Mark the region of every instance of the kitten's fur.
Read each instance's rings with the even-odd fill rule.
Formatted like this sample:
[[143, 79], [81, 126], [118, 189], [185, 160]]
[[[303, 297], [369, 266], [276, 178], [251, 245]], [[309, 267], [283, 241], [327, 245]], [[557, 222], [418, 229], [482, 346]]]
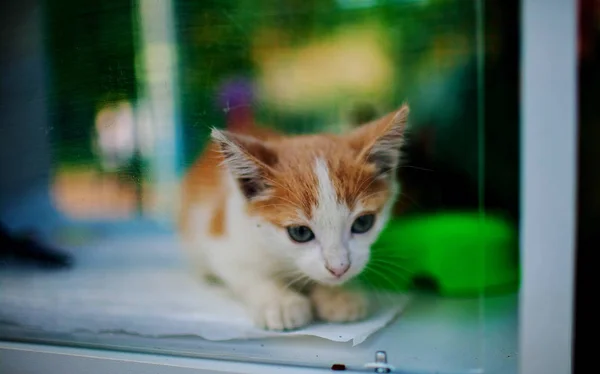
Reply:
[[[320, 134], [287, 137], [254, 128], [243, 133], [213, 130], [211, 143], [186, 177], [182, 187], [181, 231], [197, 268], [204, 276], [216, 276], [248, 307], [259, 326], [274, 330], [294, 329], [310, 323], [314, 317], [327, 321], [344, 322], [361, 319], [367, 315], [367, 303], [362, 294], [339, 287], [361, 272], [369, 260], [370, 248], [387, 221], [399, 190], [394, 171], [399, 161], [409, 107], [404, 105], [399, 110], [360, 127], [345, 135]], [[307, 226], [314, 232], [315, 240], [301, 244], [290, 239], [286, 227], [297, 225]], [[352, 234], [350, 229], [357, 216], [373, 212], [376, 216], [375, 225], [364, 234]]]

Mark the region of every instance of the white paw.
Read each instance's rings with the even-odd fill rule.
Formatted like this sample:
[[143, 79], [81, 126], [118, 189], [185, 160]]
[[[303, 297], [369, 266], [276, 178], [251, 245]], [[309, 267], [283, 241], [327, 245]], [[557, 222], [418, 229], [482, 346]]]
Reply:
[[318, 318], [324, 321], [331, 322], [351, 322], [363, 319], [368, 315], [368, 302], [365, 296], [360, 293], [346, 290], [339, 288], [332, 288], [320, 286], [316, 286], [310, 295]]
[[313, 321], [313, 315], [310, 300], [304, 296], [294, 293], [288, 293], [277, 299], [274, 299], [259, 306], [254, 311], [256, 323], [261, 327], [270, 330], [275, 330], [279, 331], [296, 329], [307, 325]]

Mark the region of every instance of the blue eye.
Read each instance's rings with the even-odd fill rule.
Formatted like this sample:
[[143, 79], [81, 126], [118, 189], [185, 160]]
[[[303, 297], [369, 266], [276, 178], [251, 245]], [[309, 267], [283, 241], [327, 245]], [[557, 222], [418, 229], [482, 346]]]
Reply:
[[293, 241], [300, 243], [305, 243], [311, 241], [316, 237], [310, 228], [306, 226], [288, 226], [287, 229], [288, 234]]
[[373, 227], [375, 220], [375, 214], [366, 214], [365, 215], [359, 216], [353, 223], [351, 228], [351, 232], [357, 234], [362, 234], [367, 232]]

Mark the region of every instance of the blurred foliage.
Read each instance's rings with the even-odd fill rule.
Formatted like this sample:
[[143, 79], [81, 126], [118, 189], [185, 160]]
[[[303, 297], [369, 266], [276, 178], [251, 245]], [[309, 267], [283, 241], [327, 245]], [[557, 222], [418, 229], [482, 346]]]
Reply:
[[47, 50], [50, 60], [50, 82], [51, 134], [54, 144], [55, 158], [58, 163], [87, 163], [94, 162], [91, 145], [91, 139], [97, 108], [104, 103], [125, 99], [136, 100], [136, 84], [134, 70], [134, 46], [132, 16], [132, 2], [123, 0], [83, 1], [67, 0], [46, 1], [46, 20]]
[[[344, 27], [374, 21], [384, 28], [393, 42], [391, 56], [401, 74], [398, 82], [390, 82], [395, 94], [384, 105], [394, 105], [408, 96], [408, 88], [416, 86], [420, 76], [428, 74], [434, 64], [439, 62], [449, 42], [440, 43], [439, 36], [452, 35], [467, 36], [467, 43], [474, 44], [474, 7], [471, 1], [456, 0], [414, 1], [378, 1], [376, 6], [351, 8], [340, 6], [353, 1], [315, 0], [258, 1], [254, 0], [214, 0], [210, 1], [174, 0], [179, 50], [181, 99], [187, 164], [202, 147], [209, 126], [223, 125], [225, 112], [216, 102], [220, 83], [231, 77], [253, 77], [256, 73], [252, 53], [253, 48], [269, 48], [272, 41], [255, 37], [266, 30], [275, 30], [279, 37], [274, 42], [282, 42], [292, 48], [329, 36]], [[77, 2], [73, 0], [47, 1], [48, 52], [51, 58], [51, 99], [53, 135], [59, 162], [93, 162], [90, 144], [95, 112], [100, 105], [122, 99], [136, 100], [136, 87], [134, 65], [136, 30], [133, 1], [109, 0], [98, 2]], [[306, 124], [322, 121], [322, 114], [299, 113], [288, 117], [274, 109], [258, 105], [257, 114], [268, 123], [289, 123], [288, 128], [306, 128]]]
[[236, 25], [230, 16], [235, 10], [236, 1], [206, 1], [180, 0], [175, 2], [175, 9], [180, 68], [180, 86], [184, 137], [185, 163], [190, 163], [202, 147], [207, 136], [209, 127], [224, 123], [223, 112], [216, 104], [216, 93], [219, 83], [229, 76], [252, 75], [252, 66], [249, 59], [250, 33]]
[[[385, 52], [394, 72], [388, 83], [391, 88], [389, 96], [372, 103], [380, 111], [390, 110], [404, 100], [410, 101], [413, 134], [426, 127], [434, 129], [435, 162], [428, 168], [438, 170], [449, 168], [465, 174], [469, 186], [480, 186], [483, 166], [486, 188], [490, 188], [502, 205], [517, 211], [519, 166], [518, 95], [519, 5], [515, 0], [303, 0], [172, 0], [174, 8], [179, 71], [180, 104], [182, 113], [183, 159], [186, 167], [194, 160], [206, 141], [210, 126], [224, 126], [228, 111], [219, 97], [226, 82], [239, 78], [252, 82], [260, 78], [260, 59], [277, 50], [300, 50], [360, 25], [377, 25], [384, 35]], [[46, 2], [48, 51], [51, 59], [51, 134], [58, 163], [95, 163], [91, 143], [95, 112], [103, 104], [125, 99], [135, 102], [137, 97], [135, 73], [136, 47], [139, 31], [136, 23], [135, 0], [114, 0], [79, 2], [72, 0], [55, 0]], [[338, 92], [339, 100], [310, 109], [285, 111], [276, 105], [268, 105], [255, 98], [251, 109], [261, 124], [283, 127], [288, 131], [309, 131], [321, 125], [343, 120], [341, 101], [350, 108], [355, 104], [347, 93]], [[484, 36], [485, 55], [478, 54], [477, 39]], [[485, 119], [479, 122], [477, 108], [481, 103], [485, 109]], [[483, 73], [485, 88], [480, 87], [481, 57], [485, 58]], [[412, 143], [417, 150], [427, 147], [418, 140]], [[478, 14], [477, 4], [483, 4], [486, 12]], [[483, 21], [483, 30], [477, 30], [477, 19]], [[444, 186], [442, 190], [455, 196], [454, 191]], [[479, 135], [484, 135], [484, 143], [479, 142]]]
[[[476, 91], [475, 44], [477, 35], [475, 2], [464, 0], [383, 0], [366, 2], [357, 0], [205, 0], [174, 0], [179, 58], [179, 72], [185, 161], [188, 165], [203, 147], [210, 126], [223, 126], [227, 112], [217, 100], [221, 85], [230, 78], [257, 78], [257, 67], [254, 54], [257, 49], [269, 51], [275, 47], [298, 48], [330, 36], [348, 27], [370, 23], [378, 24], [391, 42], [387, 52], [396, 72], [390, 84], [392, 94], [385, 102], [375, 103], [380, 109], [388, 110], [410, 97], [414, 122], [447, 122], [458, 117], [467, 122], [476, 122], [474, 102], [465, 106], [465, 95], [477, 96]], [[48, 52], [51, 58], [51, 99], [53, 135], [59, 162], [94, 162], [90, 144], [95, 112], [101, 104], [126, 98], [136, 101], [136, 85], [134, 67], [137, 30], [134, 1], [110, 0], [99, 2], [76, 2], [72, 0], [47, 1]], [[339, 114], [339, 108], [331, 108], [328, 113], [316, 111], [285, 113], [278, 109], [255, 102], [254, 109], [259, 121], [268, 125], [285, 125], [286, 129], [311, 129]], [[474, 139], [462, 135], [462, 141], [475, 144]], [[276, 34], [276, 38], [268, 38], [269, 32]], [[373, 6], [358, 6], [369, 2]]]
[[[287, 48], [296, 48], [327, 37], [343, 28], [371, 22], [380, 25], [392, 42], [390, 57], [398, 74], [396, 80], [391, 83], [393, 95], [382, 106], [388, 110], [415, 93], [422, 80], [441, 70], [456, 67], [455, 55], [474, 54], [476, 33], [474, 2], [461, 0], [401, 1], [386, 0], [373, 2], [376, 6], [355, 8], [340, 6], [351, 1], [317, 0], [264, 0], [226, 0], [210, 1], [176, 0], [181, 72], [181, 81], [186, 157], [188, 163], [193, 160], [206, 138], [208, 127], [223, 124], [226, 111], [218, 107], [216, 98], [220, 83], [231, 77], [254, 77], [257, 72], [252, 49], [268, 49], [283, 45]], [[255, 111], [261, 122], [269, 125], [286, 123], [286, 129], [308, 129], [327, 119], [325, 113], [303, 113], [285, 114], [273, 108], [256, 103]], [[275, 38], [256, 38], [256, 36], [269, 35], [268, 31], [275, 33]], [[436, 83], [460, 85], [461, 80]]]

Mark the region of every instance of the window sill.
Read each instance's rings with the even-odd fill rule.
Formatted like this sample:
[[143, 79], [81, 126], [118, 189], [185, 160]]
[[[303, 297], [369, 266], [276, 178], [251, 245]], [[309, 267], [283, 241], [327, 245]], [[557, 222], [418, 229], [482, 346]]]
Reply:
[[[280, 364], [299, 365], [286, 367], [285, 372], [308, 372], [300, 366], [329, 368], [334, 363], [344, 364], [350, 369], [359, 370], [372, 361], [377, 350], [387, 351], [389, 363], [399, 369], [417, 372], [470, 373], [517, 373], [517, 295], [508, 295], [484, 300], [468, 299], [449, 299], [427, 296], [417, 296], [396, 321], [356, 347], [350, 344], [332, 342], [317, 338], [302, 337], [241, 341], [214, 342], [192, 337], [151, 338], [113, 334], [47, 334], [4, 325], [0, 329], [1, 335], [12, 342], [0, 343], [1, 363], [20, 372], [45, 373], [48, 367], [47, 359], [56, 360], [56, 367], [75, 368], [88, 360], [90, 365], [102, 368], [98, 373], [110, 372], [107, 365], [113, 365], [116, 360], [126, 365], [122, 371], [134, 373], [138, 364], [145, 369], [138, 372], [147, 372], [152, 365], [165, 366], [165, 373], [185, 373], [190, 368], [201, 373], [250, 373], [255, 372], [268, 373], [271, 369], [279, 371], [285, 367]], [[68, 370], [53, 371], [69, 374]], [[55, 345], [35, 345], [30, 343], [51, 344]], [[81, 372], [70, 368], [73, 373]]]

